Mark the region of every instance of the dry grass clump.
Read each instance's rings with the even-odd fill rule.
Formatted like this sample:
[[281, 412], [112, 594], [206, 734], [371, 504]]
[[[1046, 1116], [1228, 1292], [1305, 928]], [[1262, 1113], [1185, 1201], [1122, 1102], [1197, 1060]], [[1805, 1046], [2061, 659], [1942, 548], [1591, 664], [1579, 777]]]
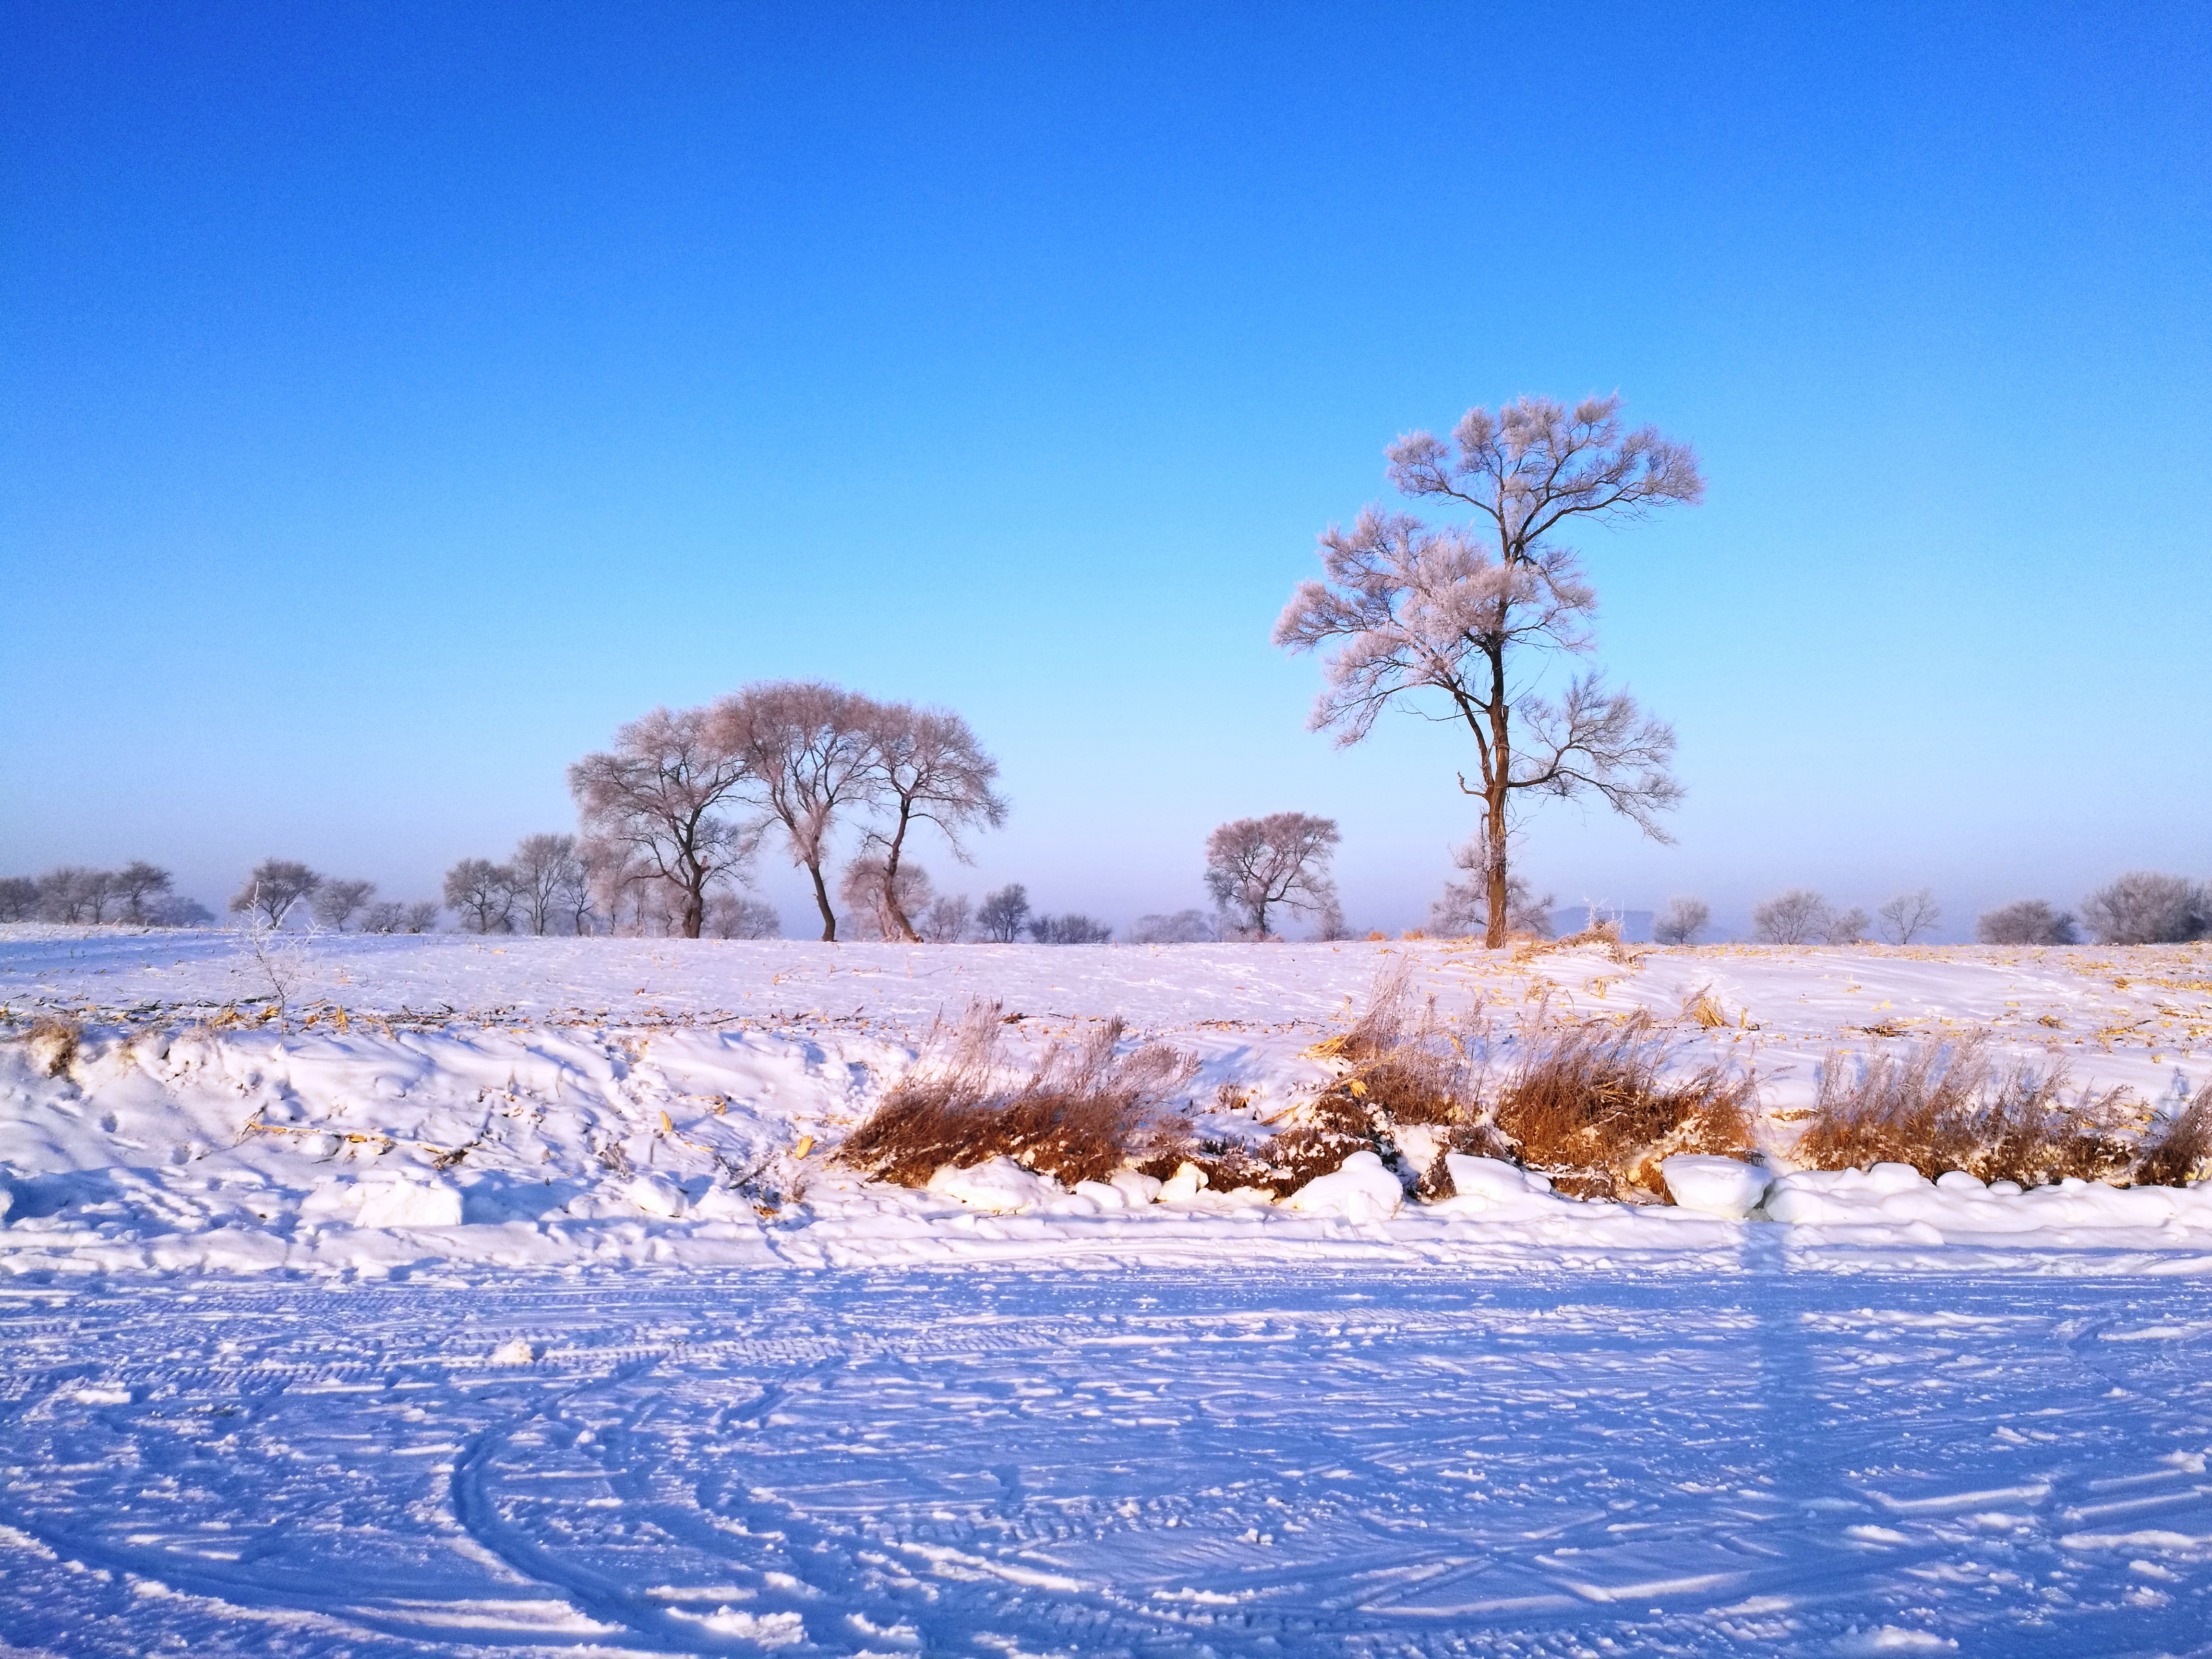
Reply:
[[36, 1021], [21, 1039], [35, 1070], [47, 1078], [58, 1077], [79, 1054], [82, 1031], [76, 1023], [60, 1017], [44, 1017]]
[[1980, 1036], [1952, 1041], [1928, 1038], [1902, 1055], [1876, 1055], [1855, 1066], [1845, 1054], [1832, 1056], [1824, 1069], [1818, 1099], [1795, 1153], [1801, 1163], [1819, 1170], [1862, 1169], [1880, 1162], [1907, 1163], [1929, 1179], [1952, 1170], [2031, 1188], [2071, 1177], [2121, 1184], [2184, 1185], [2212, 1152], [2212, 1085], [2155, 1135], [2139, 1140], [2130, 1130], [2140, 1109], [2124, 1090], [2083, 1088], [2069, 1098], [2064, 1067], [2039, 1072], [2022, 1063], [2002, 1070], [1990, 1060]]
[[1662, 1078], [1668, 1048], [1650, 1016], [1639, 1012], [1623, 1023], [1591, 1021], [1560, 1030], [1517, 1068], [1498, 1095], [1488, 1123], [1517, 1163], [1549, 1176], [1557, 1190], [1575, 1197], [1627, 1200], [1638, 1194], [1666, 1196], [1657, 1163], [1677, 1153], [1705, 1153], [1746, 1158], [1751, 1157], [1756, 1080], [1715, 1065], [1679, 1081]]
[[1152, 1042], [1117, 1054], [1126, 1027], [1118, 1018], [1105, 1022], [1073, 1043], [1055, 1042], [1028, 1077], [1011, 1083], [1000, 1052], [1004, 1024], [999, 1005], [978, 1003], [949, 1035], [934, 1030], [921, 1059], [839, 1150], [836, 1159], [876, 1179], [919, 1188], [944, 1164], [969, 1167], [1002, 1155], [1066, 1184], [1105, 1178], [1127, 1164], [1157, 1162], [1188, 1139], [1188, 1121], [1164, 1110], [1165, 1099], [1195, 1074], [1197, 1061], [1176, 1050]]
[[1389, 1123], [1443, 1125], [1457, 1121], [1472, 1094], [1471, 1069], [1463, 1043], [1441, 1024], [1432, 996], [1416, 1007], [1410, 987], [1411, 964], [1401, 957], [1379, 970], [1365, 1010], [1349, 1031], [1317, 1045], [1309, 1052], [1347, 1061], [1349, 1070], [1329, 1095], [1345, 1097], [1370, 1113], [1382, 1113]]
[[2135, 1178], [2138, 1185], [2181, 1186], [2212, 1174], [2212, 1081], [2202, 1086], [2188, 1105], [2143, 1145]]

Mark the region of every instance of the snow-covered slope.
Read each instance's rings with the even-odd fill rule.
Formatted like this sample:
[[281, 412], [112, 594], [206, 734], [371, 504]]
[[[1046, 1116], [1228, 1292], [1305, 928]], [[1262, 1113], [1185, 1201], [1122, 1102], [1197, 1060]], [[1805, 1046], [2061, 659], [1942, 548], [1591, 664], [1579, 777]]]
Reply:
[[1354, 1015], [1383, 965], [1410, 963], [1415, 988], [1469, 1031], [1647, 1010], [1680, 1032], [1681, 1065], [1721, 1057], [1759, 1073], [1772, 1161], [1787, 1168], [1789, 1113], [1809, 1099], [1815, 1064], [1838, 1047], [1867, 1053], [1926, 1031], [1984, 1032], [1999, 1052], [2064, 1060], [2076, 1077], [2170, 1107], [2212, 1074], [2212, 949], [1747, 949], [1502, 953], [1427, 941], [1273, 946], [915, 947], [718, 941], [329, 937], [264, 944], [231, 933], [0, 927], [0, 1024], [20, 1036], [40, 1018], [67, 1016], [83, 1033], [65, 1060], [50, 1041], [0, 1042], [0, 1271], [266, 1271], [378, 1274], [447, 1259], [522, 1266], [984, 1261], [1469, 1260], [1517, 1252], [1655, 1253], [1682, 1262], [1727, 1261], [1753, 1228], [1778, 1228], [1800, 1251], [1941, 1248], [2127, 1250], [2173, 1269], [2212, 1249], [2212, 1194], [2058, 1189], [2008, 1197], [1888, 1177], [1791, 1176], [1759, 1222], [1528, 1195], [1406, 1206], [1395, 1216], [1202, 1192], [1141, 1207], [1052, 1194], [1014, 1216], [951, 1194], [865, 1187], [823, 1158], [923, 1044], [931, 1026], [978, 1000], [1000, 1004], [1029, 1053], [1111, 1014], [1201, 1059], [1189, 1103], [1205, 1112], [1230, 1084], [1256, 1122], [1308, 1097], [1328, 1074], [1305, 1050]]

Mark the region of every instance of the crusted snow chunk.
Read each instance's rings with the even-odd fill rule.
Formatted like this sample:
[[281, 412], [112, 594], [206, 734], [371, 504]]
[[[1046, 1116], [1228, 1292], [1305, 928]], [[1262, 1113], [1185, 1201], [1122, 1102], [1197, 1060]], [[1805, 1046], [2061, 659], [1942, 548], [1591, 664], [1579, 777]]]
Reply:
[[1550, 1194], [1552, 1182], [1545, 1176], [1524, 1170], [1504, 1160], [1458, 1153], [1447, 1154], [1446, 1165], [1456, 1196], [1498, 1201]]
[[1357, 1222], [1387, 1218], [1397, 1215], [1405, 1196], [1401, 1184], [1373, 1151], [1363, 1150], [1351, 1153], [1336, 1171], [1316, 1178], [1291, 1194], [1286, 1201], [1291, 1208], [1304, 1214], [1336, 1215]]
[[1011, 1212], [1043, 1205], [1066, 1194], [1059, 1183], [1021, 1167], [1012, 1159], [1002, 1156], [965, 1168], [948, 1164], [939, 1168], [928, 1182], [927, 1190], [954, 1198], [973, 1208], [994, 1212]]
[[688, 1197], [682, 1188], [661, 1175], [648, 1173], [639, 1176], [629, 1182], [624, 1189], [626, 1198], [640, 1210], [648, 1214], [671, 1218], [681, 1216], [689, 1206]]
[[1726, 1218], [1741, 1218], [1749, 1214], [1764, 1197], [1772, 1177], [1771, 1170], [1741, 1161], [1711, 1155], [1682, 1154], [1661, 1160], [1660, 1170], [1674, 1203], [1681, 1208]]

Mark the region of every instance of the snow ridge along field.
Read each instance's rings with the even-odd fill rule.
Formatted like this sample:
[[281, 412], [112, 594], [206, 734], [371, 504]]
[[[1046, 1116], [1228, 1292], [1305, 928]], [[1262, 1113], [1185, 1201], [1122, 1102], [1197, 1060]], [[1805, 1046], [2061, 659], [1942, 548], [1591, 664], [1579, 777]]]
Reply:
[[[2212, 951], [2201, 945], [2109, 950], [1716, 948], [1640, 952], [1626, 964], [1595, 947], [1516, 957], [1430, 941], [1294, 946], [918, 947], [702, 941], [313, 938], [257, 953], [237, 934], [15, 927], [0, 933], [0, 1006], [12, 1030], [66, 1015], [83, 1033], [66, 1056], [53, 1036], [0, 1044], [0, 1271], [385, 1273], [444, 1261], [539, 1267], [660, 1262], [699, 1267], [979, 1261], [1465, 1261], [1528, 1249], [1672, 1256], [1714, 1267], [1741, 1251], [1747, 1225], [1668, 1206], [1581, 1203], [1540, 1192], [1499, 1191], [1397, 1211], [1266, 1204], [1208, 1191], [1151, 1206], [1034, 1190], [1020, 1214], [966, 1186], [927, 1193], [862, 1184], [825, 1158], [915, 1057], [933, 1024], [981, 1000], [1002, 1006], [1016, 1047], [1031, 1054], [1113, 1013], [1202, 1061], [1188, 1097], [1204, 1114], [1229, 1085], [1243, 1101], [1220, 1130], [1254, 1135], [1330, 1081], [1311, 1046], [1350, 1024], [1383, 967], [1402, 962], [1448, 1019], [1507, 1036], [1553, 1022], [1650, 1013], [1680, 1033], [1679, 1065], [1719, 1060], [1757, 1072], [1769, 1163], [1788, 1170], [1790, 1128], [1831, 1052], [1876, 1053], [1928, 1033], [1984, 1034], [1999, 1052], [2068, 1066], [2081, 1083], [2124, 1085], [2149, 1114], [2175, 1109], [2212, 1072]], [[2109, 1268], [2117, 1249], [2171, 1273], [2212, 1265], [2212, 1194], [2071, 1185], [2008, 1197], [1847, 1174], [1785, 1176], [1768, 1200], [1791, 1249], [1845, 1262], [1857, 1249], [1976, 1250], [2045, 1269]]]

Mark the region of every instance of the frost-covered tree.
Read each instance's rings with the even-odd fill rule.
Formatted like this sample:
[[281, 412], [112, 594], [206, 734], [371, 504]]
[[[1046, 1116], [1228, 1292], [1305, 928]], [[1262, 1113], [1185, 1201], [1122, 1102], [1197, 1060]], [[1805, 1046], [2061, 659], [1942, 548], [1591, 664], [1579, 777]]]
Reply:
[[974, 906], [967, 896], [963, 895], [940, 895], [933, 899], [917, 925], [924, 941], [933, 944], [959, 943], [967, 934], [974, 920]]
[[1139, 916], [1128, 930], [1128, 940], [1133, 944], [1175, 944], [1216, 942], [1221, 935], [1218, 923], [1205, 912], [1193, 907], [1171, 914], [1153, 914]]
[[435, 932], [441, 907], [436, 902], [426, 900], [411, 902], [405, 908], [405, 932], [416, 934]]
[[724, 890], [710, 895], [707, 907], [705, 933], [711, 937], [727, 939], [760, 939], [777, 937], [780, 933], [780, 916], [774, 907], [759, 899]]
[[1837, 922], [1836, 915], [1820, 894], [1812, 890], [1790, 889], [1755, 906], [1753, 914], [1754, 938], [1764, 944], [1804, 945], [1825, 939]]
[[36, 915], [40, 898], [39, 885], [34, 878], [24, 877], [0, 878], [0, 921], [21, 921], [29, 920]]
[[[1452, 862], [1465, 878], [1447, 881], [1438, 898], [1431, 906], [1427, 925], [1430, 932], [1450, 937], [1481, 933], [1488, 942], [1501, 936], [1491, 925], [1491, 872], [1496, 866], [1487, 854], [1482, 830], [1451, 853]], [[1505, 890], [1504, 933], [1549, 939], [1553, 932], [1551, 917], [1555, 895], [1536, 895], [1531, 884], [1519, 873], [1508, 873]]]
[[518, 921], [530, 933], [539, 936], [562, 930], [573, 915], [569, 902], [584, 885], [583, 872], [576, 853], [576, 837], [548, 831], [521, 837], [506, 866], [513, 875]]
[[973, 860], [962, 838], [972, 828], [1000, 826], [1006, 819], [1007, 805], [994, 790], [998, 769], [963, 720], [952, 713], [903, 704], [874, 705], [867, 712], [867, 766], [873, 775], [872, 794], [889, 822], [870, 828], [867, 842], [880, 853], [885, 884], [878, 900], [896, 927], [889, 936], [918, 943], [921, 939], [899, 880], [911, 829], [924, 822], [936, 829], [955, 857], [964, 864]]
[[2022, 899], [1985, 911], [1977, 919], [1976, 939], [1983, 944], [2013, 945], [2060, 945], [2078, 943], [2079, 935], [2075, 917], [2039, 899]]
[[1326, 649], [1325, 684], [1309, 724], [1336, 732], [1340, 745], [1364, 739], [1383, 709], [1395, 702], [1467, 727], [1476, 748], [1478, 787], [1459, 775], [1462, 791], [1481, 799], [1486, 943], [1502, 945], [1511, 925], [1507, 843], [1522, 798], [1595, 796], [1659, 842], [1670, 840], [1656, 821], [1683, 793], [1669, 770], [1676, 739], [1671, 728], [1592, 672], [1571, 676], [1553, 698], [1539, 694], [1537, 679], [1549, 661], [1593, 649], [1588, 623], [1597, 603], [1573, 550], [1553, 539], [1575, 526], [1639, 519], [1662, 505], [1699, 501], [1704, 487], [1693, 452], [1647, 428], [1622, 432], [1617, 398], [1590, 398], [1571, 410], [1555, 401], [1525, 398], [1496, 410], [1470, 410], [1447, 443], [1424, 431], [1403, 436], [1388, 449], [1389, 477], [1403, 495], [1471, 513], [1469, 523], [1437, 529], [1408, 514], [1367, 507], [1349, 532], [1334, 526], [1320, 538], [1326, 580], [1303, 582], [1275, 624], [1275, 643], [1294, 650]]
[[987, 895], [976, 912], [975, 922], [979, 936], [987, 942], [1012, 943], [1020, 937], [1031, 909], [1024, 884], [1015, 882]]
[[295, 906], [321, 886], [324, 878], [302, 862], [270, 858], [264, 860], [251, 871], [239, 892], [230, 900], [228, 908], [233, 915], [245, 915], [270, 928], [279, 927]]
[[173, 879], [171, 872], [144, 860], [133, 860], [112, 874], [113, 891], [121, 906], [121, 920], [141, 925], [151, 921], [162, 898], [172, 892]]
[[677, 925], [686, 938], [700, 936], [708, 889], [739, 875], [757, 845], [759, 827], [728, 816], [743, 803], [740, 790], [751, 775], [745, 760], [719, 735], [720, 711], [657, 709], [618, 730], [612, 750], [586, 756], [569, 768], [568, 779], [585, 831], [619, 860], [618, 868], [669, 883], [680, 896]]
[[1655, 918], [1652, 929], [1654, 942], [1668, 945], [1694, 945], [1698, 935], [1711, 923], [1711, 908], [1703, 899], [1686, 896], [1670, 897], [1665, 908]]
[[864, 697], [822, 683], [778, 682], [752, 684], [714, 705], [709, 729], [714, 747], [742, 768], [754, 793], [783, 831], [793, 860], [810, 875], [823, 925], [822, 939], [835, 941], [837, 924], [824, 872], [833, 833], [845, 812], [871, 805], [879, 784], [872, 741], [876, 706]]
[[893, 872], [882, 849], [866, 850], [848, 865], [840, 883], [839, 896], [847, 906], [848, 920], [861, 938], [922, 942], [908, 921], [916, 912], [925, 913], [936, 897], [926, 870], [909, 861]]
[[1931, 933], [1941, 921], [1942, 912], [1930, 888], [1924, 887], [1897, 895], [1882, 905], [1879, 911], [1886, 937], [1893, 943], [1906, 946], [1922, 934]]
[[368, 880], [326, 878], [312, 896], [311, 904], [315, 919], [322, 925], [341, 932], [375, 893], [375, 883]]
[[2212, 894], [2181, 877], [2146, 871], [2126, 872], [2082, 899], [2080, 914], [2100, 945], [2124, 945], [2187, 942], [2203, 936], [2212, 926]]
[[483, 858], [464, 858], [447, 872], [443, 885], [444, 904], [459, 916], [464, 931], [482, 934], [510, 931], [516, 899], [514, 872], [507, 867]]
[[1311, 913], [1334, 904], [1336, 896], [1328, 867], [1341, 836], [1335, 821], [1304, 812], [1287, 811], [1226, 822], [1212, 831], [1206, 844], [1205, 882], [1216, 903], [1236, 913], [1244, 929], [1257, 938], [1268, 938], [1271, 908]]

